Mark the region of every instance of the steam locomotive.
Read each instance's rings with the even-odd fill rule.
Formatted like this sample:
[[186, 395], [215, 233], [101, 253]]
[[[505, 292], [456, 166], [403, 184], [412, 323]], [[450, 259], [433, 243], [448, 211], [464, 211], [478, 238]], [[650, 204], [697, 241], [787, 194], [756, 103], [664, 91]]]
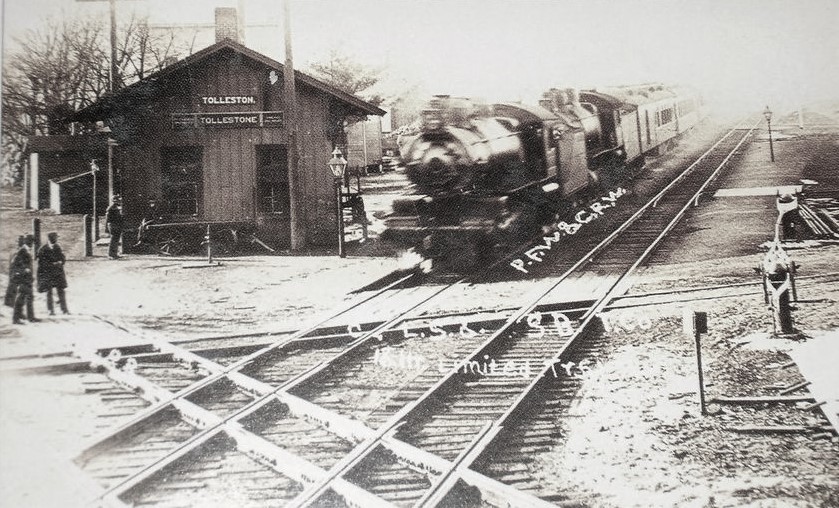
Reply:
[[461, 98], [435, 96], [423, 113], [419, 133], [400, 147], [406, 171], [416, 193], [394, 201], [392, 214], [386, 219], [384, 239], [417, 248], [423, 256], [445, 262], [458, 269], [478, 264], [497, 247], [507, 245], [535, 232], [556, 214], [561, 214], [626, 177], [634, 168], [643, 167], [645, 156], [664, 152], [677, 137], [701, 121], [702, 99], [692, 91], [654, 84], [597, 90], [549, 89], [536, 107], [513, 102], [489, 105]]

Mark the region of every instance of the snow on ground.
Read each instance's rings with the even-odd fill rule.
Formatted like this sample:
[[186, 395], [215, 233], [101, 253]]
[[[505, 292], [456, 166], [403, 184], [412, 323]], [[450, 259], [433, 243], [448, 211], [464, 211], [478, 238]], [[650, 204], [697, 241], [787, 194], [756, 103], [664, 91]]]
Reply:
[[[562, 426], [564, 437], [549, 452], [533, 457], [531, 468], [537, 481], [587, 496], [593, 506], [795, 506], [839, 506], [839, 444], [836, 439], [799, 435], [738, 434], [730, 428], [747, 424], [802, 425], [818, 423], [816, 415], [796, 405], [744, 407], [714, 404], [711, 416], [698, 416], [693, 342], [681, 335], [681, 305], [661, 305], [637, 310], [652, 318], [650, 330], [610, 331], [610, 349], [589, 373]], [[114, 321], [171, 339], [268, 329], [294, 329], [349, 300], [348, 293], [393, 270], [397, 261], [391, 257], [257, 256], [223, 260], [222, 267], [182, 268], [187, 260], [131, 255], [117, 261], [107, 260], [101, 247], [91, 260], [80, 257], [77, 225], [71, 218], [41, 214], [43, 232], [60, 228], [71, 255], [67, 267], [71, 316], [46, 317], [43, 295], [36, 296], [36, 311], [46, 322], [12, 328], [9, 308], [0, 311], [0, 356], [61, 351], [75, 341], [126, 341], [96, 317]], [[42, 465], [67, 456], [77, 447], [75, 417], [87, 411], [75, 388], [53, 378], [4, 378], [0, 379], [2, 498], [19, 506], [45, 506], [36, 485], [49, 484], [54, 492], [76, 497], [79, 483], [44, 472]], [[771, 320], [760, 294], [695, 302], [697, 309], [709, 312], [710, 333], [703, 338], [708, 396], [771, 394], [802, 379], [797, 369], [779, 369], [794, 353], [762, 346], [754, 334], [771, 331]], [[676, 234], [679, 239], [637, 274], [635, 291], [754, 281], [765, 233], [735, 221], [715, 219], [702, 207]], [[807, 285], [794, 316], [799, 327], [811, 335], [839, 329], [839, 284], [814, 282]], [[839, 245], [795, 249], [792, 255], [806, 275], [835, 271], [839, 263]], [[7, 255], [17, 232], [26, 229], [33, 214], [4, 207], [0, 252]], [[793, 139], [776, 145], [778, 160], [796, 155]], [[799, 149], [801, 176], [818, 177], [807, 171], [805, 154]], [[761, 239], [752, 243], [737, 241], [744, 232]], [[755, 218], [767, 213], [767, 207], [755, 207]], [[724, 235], [711, 227], [727, 227]], [[4, 288], [7, 274], [0, 274]]]

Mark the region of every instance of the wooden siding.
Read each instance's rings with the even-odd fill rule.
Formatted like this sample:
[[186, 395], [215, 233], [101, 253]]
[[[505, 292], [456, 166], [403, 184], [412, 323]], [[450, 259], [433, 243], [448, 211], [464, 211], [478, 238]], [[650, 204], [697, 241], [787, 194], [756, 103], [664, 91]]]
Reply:
[[[120, 145], [118, 159], [122, 172], [126, 212], [132, 222], [138, 223], [147, 211], [149, 199], [161, 199], [161, 152], [166, 148], [195, 146], [203, 149], [202, 165], [203, 187], [198, 220], [216, 221], [237, 220], [257, 220], [255, 196], [257, 153], [258, 145], [288, 145], [288, 134], [286, 128], [239, 128], [203, 127], [175, 129], [172, 124], [172, 113], [210, 113], [282, 110], [282, 80], [269, 84], [269, 70], [233, 51], [219, 53], [184, 70], [180, 78], [163, 91], [163, 99], [147, 108], [131, 143]], [[327, 245], [335, 242], [334, 235], [323, 235], [335, 229], [332, 177], [327, 165], [332, 149], [332, 142], [327, 135], [333, 98], [308, 86], [299, 86], [297, 91], [299, 163], [300, 173], [300, 216], [304, 223], [308, 244]], [[255, 96], [255, 104], [242, 105], [232, 104], [217, 105], [203, 104], [201, 96]]]

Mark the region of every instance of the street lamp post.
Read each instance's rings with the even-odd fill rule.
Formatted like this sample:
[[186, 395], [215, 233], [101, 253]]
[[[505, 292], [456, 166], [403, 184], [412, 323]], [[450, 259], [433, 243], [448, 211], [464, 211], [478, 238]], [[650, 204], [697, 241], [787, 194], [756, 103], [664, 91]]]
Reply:
[[93, 181], [92, 184], [92, 204], [93, 224], [94, 232], [93, 237], [95, 241], [99, 239], [99, 220], [97, 210], [97, 173], [100, 169], [94, 158], [90, 163], [91, 172]]
[[767, 105], [763, 113], [763, 114], [767, 121], [769, 137], [770, 149], [770, 158], [771, 162], [775, 162], [772, 134], [771, 127], [771, 122], [772, 112]]
[[344, 173], [347, 166], [347, 161], [343, 156], [339, 148], [336, 147], [332, 153], [332, 157], [328, 164], [331, 171], [334, 177], [334, 182], [336, 202], [336, 215], [338, 230], [338, 249], [339, 257], [345, 257], [344, 240], [344, 228], [342, 210], [342, 186]]

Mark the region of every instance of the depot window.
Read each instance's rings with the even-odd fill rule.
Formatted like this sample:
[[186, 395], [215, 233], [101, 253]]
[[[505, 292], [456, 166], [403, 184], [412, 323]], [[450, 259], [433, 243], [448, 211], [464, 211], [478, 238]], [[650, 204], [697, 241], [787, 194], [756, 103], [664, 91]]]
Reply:
[[198, 215], [201, 196], [202, 168], [202, 149], [198, 147], [180, 147], [176, 148], [164, 148], [161, 155], [162, 163], [161, 179], [162, 195], [162, 212], [167, 215], [184, 217]]

